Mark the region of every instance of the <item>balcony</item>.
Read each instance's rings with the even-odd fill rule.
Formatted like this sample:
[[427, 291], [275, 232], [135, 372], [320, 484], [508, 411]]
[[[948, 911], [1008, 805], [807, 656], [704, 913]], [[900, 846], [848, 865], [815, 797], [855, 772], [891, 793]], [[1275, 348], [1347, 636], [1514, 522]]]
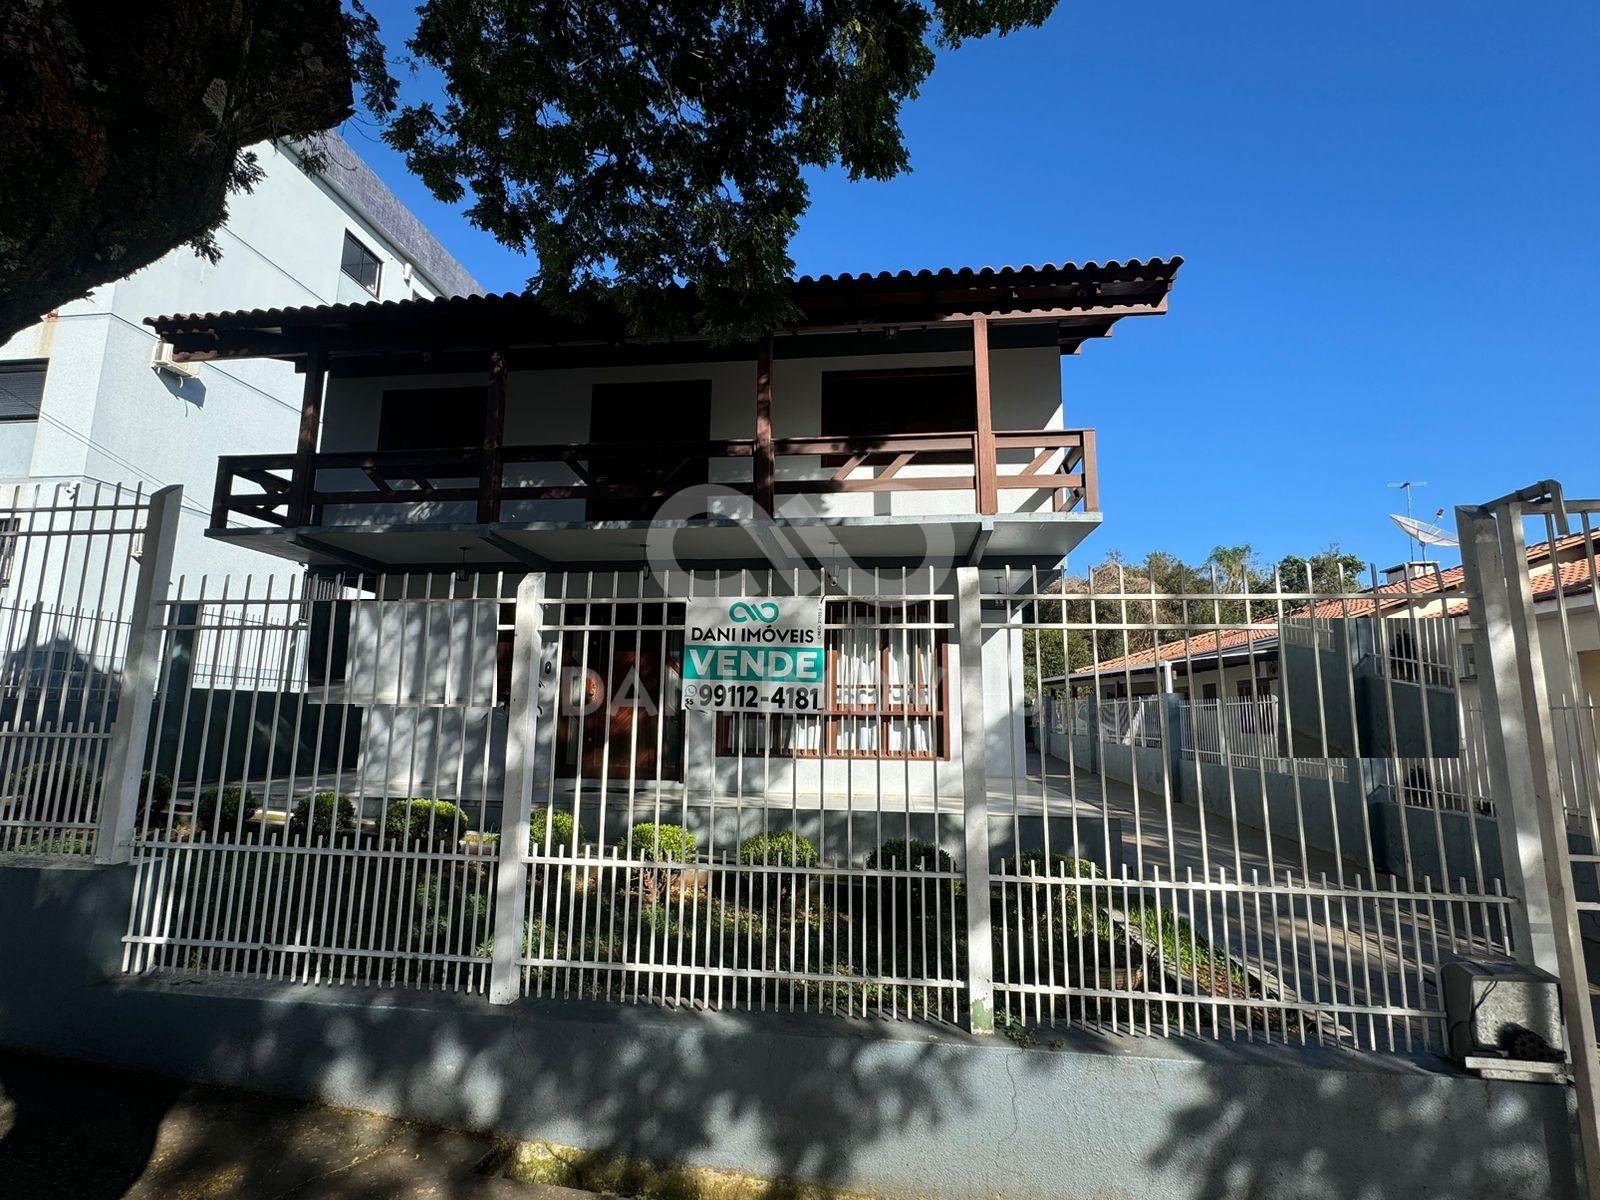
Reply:
[[782, 527], [822, 529], [837, 552], [878, 564], [949, 552], [956, 558], [1046, 562], [1057, 560], [1099, 522], [1094, 430], [1036, 429], [796, 438], [564, 443], [430, 451], [324, 451], [301, 457], [303, 475], [297, 477], [295, 453], [220, 458], [210, 533], [314, 564], [377, 565], [521, 560], [525, 565], [640, 561], [642, 529], [675, 525], [688, 533], [688, 556], [707, 563], [757, 558], [747, 527], [756, 512], [771, 513]]

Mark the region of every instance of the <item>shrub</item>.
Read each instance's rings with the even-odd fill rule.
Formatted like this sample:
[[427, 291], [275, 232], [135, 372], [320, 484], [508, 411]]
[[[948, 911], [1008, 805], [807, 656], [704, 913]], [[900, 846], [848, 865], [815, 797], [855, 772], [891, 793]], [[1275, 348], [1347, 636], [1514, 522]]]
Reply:
[[468, 818], [460, 808], [449, 801], [426, 798], [395, 801], [388, 806], [385, 816], [386, 832], [391, 840], [404, 846], [428, 841], [431, 827], [434, 844], [440, 847], [451, 847], [468, 826]]
[[1090, 860], [1078, 858], [1062, 853], [1051, 853], [1047, 859], [1043, 850], [1034, 849], [1022, 852], [1017, 858], [1017, 873], [1024, 876], [1035, 874], [1041, 876], [1087, 878], [1091, 879], [1100, 877], [1101, 873], [1098, 867]]
[[214, 839], [243, 833], [243, 825], [254, 819], [260, 811], [260, 802], [254, 793], [246, 792], [240, 785], [229, 785], [219, 791], [214, 788], [201, 793], [196, 804], [195, 816], [196, 824]]
[[353, 801], [332, 791], [321, 791], [310, 797], [303, 798], [296, 803], [288, 824], [288, 831], [291, 837], [304, 838], [309, 827], [310, 840], [329, 840], [337, 834], [351, 832], [356, 828], [356, 813]]
[[543, 851], [545, 847], [548, 817], [551, 850], [558, 852], [573, 845], [574, 823], [572, 815], [564, 811], [542, 809], [533, 813], [530, 825], [530, 850], [536, 852]]
[[815, 867], [818, 862], [818, 851], [809, 841], [790, 832], [756, 834], [744, 840], [739, 846], [739, 862], [746, 865], [779, 865], [805, 867]]
[[98, 771], [93, 766], [70, 761], [41, 761], [28, 766], [13, 777], [12, 792], [39, 798], [51, 797], [58, 800], [95, 797], [99, 780]]
[[878, 850], [868, 855], [866, 865], [870, 868], [938, 870], [952, 871], [956, 868], [953, 857], [925, 840], [900, 838], [887, 840]]
[[644, 859], [661, 862], [688, 862], [693, 856], [697, 847], [697, 840], [694, 835], [681, 826], [670, 824], [641, 823], [633, 827], [631, 834], [633, 853]]

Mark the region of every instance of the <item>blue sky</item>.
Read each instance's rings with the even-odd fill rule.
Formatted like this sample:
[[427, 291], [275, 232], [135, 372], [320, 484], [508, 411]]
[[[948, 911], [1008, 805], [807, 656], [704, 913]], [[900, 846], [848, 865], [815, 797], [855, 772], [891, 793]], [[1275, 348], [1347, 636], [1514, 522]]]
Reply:
[[[1389, 482], [1419, 478], [1418, 514], [1484, 500], [1552, 475], [1574, 494], [1600, 494], [1600, 307], [1594, 273], [1600, 262], [1600, 5], [1589, 2], [1186, 3], [1149, 0], [1138, 4], [1064, 4], [1046, 26], [945, 54], [924, 94], [903, 113], [914, 171], [893, 182], [852, 184], [836, 173], [820, 175], [792, 255], [804, 273], [1184, 255], [1168, 317], [1130, 320], [1062, 366], [1067, 423], [1098, 428], [1105, 523], [1085, 550], [1168, 551], [1199, 560], [1216, 544], [1249, 542], [1268, 560], [1336, 543], [1383, 565], [1405, 557], [1406, 542], [1384, 515], [1404, 508]], [[532, 267], [433, 198], [358, 121], [345, 135], [490, 290], [520, 289]], [[414, 23], [407, 3], [374, 6], [391, 42]]]

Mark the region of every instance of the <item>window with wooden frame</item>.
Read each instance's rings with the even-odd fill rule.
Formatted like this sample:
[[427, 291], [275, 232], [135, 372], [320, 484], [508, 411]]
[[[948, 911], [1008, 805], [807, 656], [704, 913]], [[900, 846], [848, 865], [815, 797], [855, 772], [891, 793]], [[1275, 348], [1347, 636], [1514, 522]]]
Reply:
[[810, 715], [718, 714], [717, 751], [720, 756], [916, 760], [949, 759], [949, 689], [948, 679], [949, 615], [946, 602], [874, 603], [839, 601], [827, 604], [827, 671], [821, 713]]

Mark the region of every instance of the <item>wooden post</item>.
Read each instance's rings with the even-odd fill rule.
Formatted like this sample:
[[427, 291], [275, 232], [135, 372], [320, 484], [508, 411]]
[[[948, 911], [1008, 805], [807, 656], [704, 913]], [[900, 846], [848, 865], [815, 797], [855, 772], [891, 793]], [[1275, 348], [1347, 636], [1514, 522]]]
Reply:
[[287, 521], [291, 527], [311, 524], [311, 498], [314, 490], [315, 462], [326, 375], [326, 354], [320, 346], [311, 350], [307, 356], [300, 426], [291, 477]]
[[1085, 512], [1093, 513], [1100, 511], [1100, 502], [1099, 498], [1096, 433], [1094, 429], [1082, 430], [1082, 439], [1080, 471], [1083, 479], [1083, 507]]
[[975, 378], [976, 428], [974, 441], [977, 512], [981, 515], [995, 515], [998, 511], [998, 492], [996, 479], [997, 453], [992, 420], [988, 319], [982, 315], [973, 319], [973, 358]]
[[772, 422], [772, 395], [773, 339], [769, 333], [761, 339], [758, 346], [756, 382], [756, 418], [753, 466], [753, 496], [757, 513], [773, 514], [775, 506], [775, 458]]
[[477, 521], [485, 525], [499, 520], [501, 493], [503, 481], [503, 454], [507, 391], [507, 354], [503, 349], [491, 353], [490, 372], [485, 409], [484, 431], [477, 505]]

